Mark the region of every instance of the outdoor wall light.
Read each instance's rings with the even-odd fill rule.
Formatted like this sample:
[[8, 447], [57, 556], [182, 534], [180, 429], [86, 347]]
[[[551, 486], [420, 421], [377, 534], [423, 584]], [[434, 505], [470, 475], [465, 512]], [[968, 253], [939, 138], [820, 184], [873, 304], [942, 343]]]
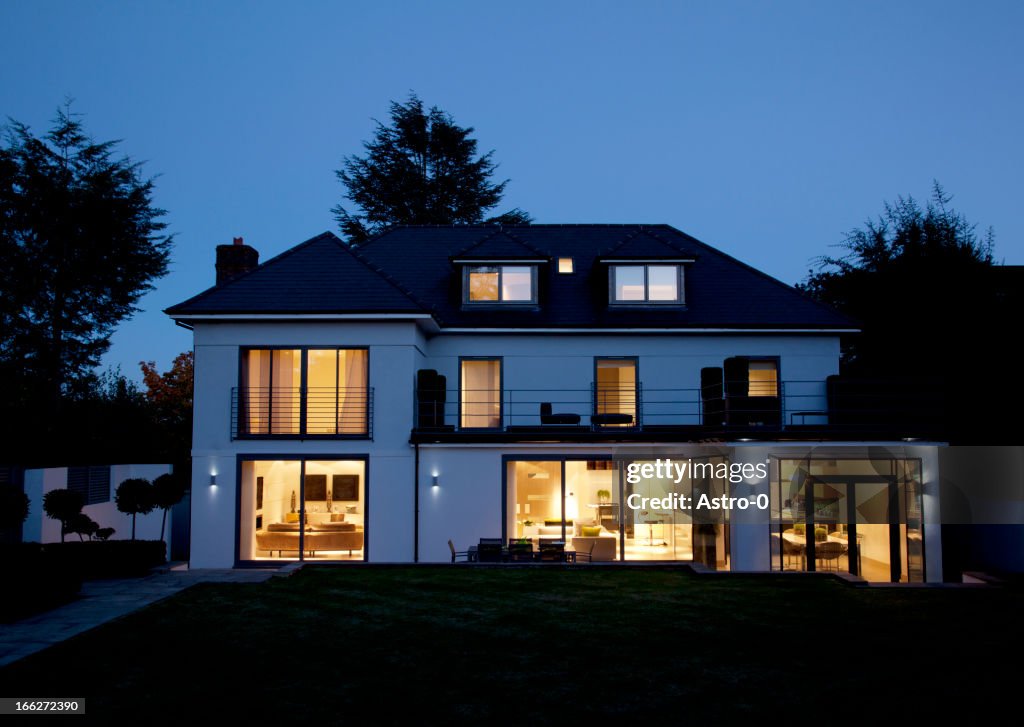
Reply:
[[212, 487], [216, 486], [217, 482], [217, 475], [215, 474], [211, 474], [210, 477], [210, 481], [209, 483], [211, 487]]
[[435, 474], [435, 475], [432, 476], [432, 487], [434, 488], [438, 488], [439, 486], [439, 476]]

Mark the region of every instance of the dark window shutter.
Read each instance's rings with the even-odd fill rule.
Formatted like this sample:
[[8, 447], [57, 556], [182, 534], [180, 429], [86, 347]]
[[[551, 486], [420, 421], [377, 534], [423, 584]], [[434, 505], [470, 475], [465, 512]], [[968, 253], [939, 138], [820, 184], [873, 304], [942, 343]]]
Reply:
[[94, 504], [106, 502], [110, 500], [110, 466], [89, 467], [89, 475], [87, 504]]
[[102, 503], [110, 501], [110, 466], [96, 466], [92, 467], [68, 467], [67, 489], [80, 494], [85, 505]]
[[724, 360], [724, 369], [725, 389], [726, 397], [744, 397], [748, 395], [749, 364], [749, 357], [734, 357]]
[[80, 495], [83, 503], [88, 504], [88, 467], [69, 467], [67, 478], [67, 489]]

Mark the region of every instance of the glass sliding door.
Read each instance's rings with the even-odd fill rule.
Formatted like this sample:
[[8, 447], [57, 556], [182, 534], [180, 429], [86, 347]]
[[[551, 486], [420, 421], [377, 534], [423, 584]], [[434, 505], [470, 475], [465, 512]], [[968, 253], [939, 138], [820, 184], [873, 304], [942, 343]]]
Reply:
[[729, 539], [728, 520], [724, 510], [695, 509], [691, 506], [699, 497], [717, 498], [728, 494], [728, 484], [722, 475], [726, 467], [724, 459], [716, 456], [687, 459], [685, 471], [657, 470], [654, 461], [641, 461], [617, 463], [623, 466], [649, 467], [646, 475], [622, 478], [623, 504], [621, 528], [624, 560], [669, 561], [694, 561], [716, 570], [728, 569], [729, 565]]
[[501, 359], [462, 359], [460, 366], [460, 428], [465, 429], [477, 428], [484, 429], [497, 429], [501, 427]]
[[506, 536], [511, 539], [522, 539], [530, 542], [536, 552], [544, 541], [563, 541], [567, 550], [574, 550], [587, 560], [595, 562], [620, 560], [621, 513], [618, 463], [606, 459], [596, 460], [523, 460], [506, 462]]
[[871, 582], [920, 582], [924, 580], [924, 559], [919, 462], [907, 460], [824, 460], [779, 460], [779, 481], [772, 486], [772, 567], [776, 570], [806, 570], [847, 572]]
[[558, 461], [512, 461], [507, 464], [507, 502], [506, 511], [508, 518], [506, 529], [507, 537], [529, 539], [536, 548], [541, 540], [564, 540], [566, 534], [563, 519], [564, 510], [562, 480], [562, 463]]
[[365, 560], [366, 461], [361, 459], [348, 460], [248, 460], [241, 463], [239, 514], [239, 561], [277, 560]]
[[580, 553], [588, 553], [591, 561], [597, 562], [620, 560], [621, 506], [619, 491], [618, 463], [611, 460], [596, 460], [576, 461], [570, 460], [565, 462], [565, 514], [568, 546]]

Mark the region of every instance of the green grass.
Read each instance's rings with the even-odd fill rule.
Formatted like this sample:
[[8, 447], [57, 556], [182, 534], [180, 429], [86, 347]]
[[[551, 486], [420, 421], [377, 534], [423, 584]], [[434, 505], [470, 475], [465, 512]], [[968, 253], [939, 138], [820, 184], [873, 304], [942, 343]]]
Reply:
[[433, 724], [635, 724], [655, 718], [714, 724], [750, 717], [766, 724], [812, 721], [821, 724], [935, 714], [1016, 705], [1020, 669], [1001, 666], [999, 654], [1016, 661], [1022, 643], [1022, 594], [1017, 590], [864, 589], [821, 578], [700, 577], [674, 570], [573, 568], [356, 568], [311, 566], [293, 576], [258, 584], [203, 585], [0, 670], [1, 696], [86, 696], [90, 715], [103, 721], [194, 719], [215, 714], [260, 724], [289, 721], [380, 724], [415, 721]]

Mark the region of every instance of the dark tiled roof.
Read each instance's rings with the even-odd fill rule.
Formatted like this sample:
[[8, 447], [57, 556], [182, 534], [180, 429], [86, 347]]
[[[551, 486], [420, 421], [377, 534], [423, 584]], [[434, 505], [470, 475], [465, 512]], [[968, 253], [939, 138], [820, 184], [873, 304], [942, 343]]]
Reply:
[[[395, 228], [352, 251], [328, 232], [261, 265], [256, 271], [212, 289], [167, 311], [171, 314], [231, 312], [430, 312], [442, 327], [529, 328], [851, 328], [855, 325], [838, 313], [803, 296], [800, 292], [667, 225], [537, 225], [515, 226], [412, 226]], [[459, 267], [451, 259], [549, 258], [553, 262], [541, 265], [539, 305], [533, 308], [463, 310]], [[609, 308], [607, 270], [599, 258], [692, 258], [685, 268], [685, 308]], [[573, 257], [575, 273], [560, 275], [554, 262], [559, 257]]]
[[542, 251], [538, 250], [512, 235], [508, 231], [499, 228], [471, 244], [466, 248], [452, 255], [456, 259], [490, 259], [495, 260], [508, 258], [513, 259], [519, 258], [542, 259], [549, 257]]
[[422, 311], [421, 306], [395, 283], [387, 279], [369, 263], [352, 254], [347, 245], [330, 232], [325, 232], [261, 264], [258, 268], [170, 308], [166, 312], [171, 315], [195, 313], [251, 313], [392, 312]]

